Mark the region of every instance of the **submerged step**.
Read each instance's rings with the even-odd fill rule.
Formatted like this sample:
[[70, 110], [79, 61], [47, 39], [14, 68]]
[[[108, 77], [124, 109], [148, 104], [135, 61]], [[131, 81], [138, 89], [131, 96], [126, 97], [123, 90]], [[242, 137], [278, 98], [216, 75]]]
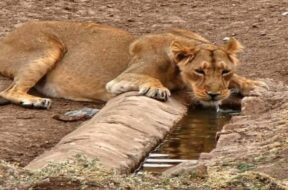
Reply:
[[[189, 161], [190, 162], [195, 162], [196, 165], [197, 161], [198, 160], [194, 160], [178, 159], [173, 159], [169, 158], [169, 155], [164, 158], [154, 157], [151, 158], [150, 155], [149, 156], [144, 162], [142, 165], [142, 170], [147, 171], [153, 172], [155, 173], [159, 173], [164, 171], [169, 168], [181, 163]], [[164, 155], [160, 154], [159, 153], [160, 157]]]
[[145, 168], [162, 168], [171, 167], [175, 165], [173, 164], [166, 164], [152, 163], [144, 163], [143, 166]]
[[[145, 160], [145, 163], [180, 163], [185, 162], [190, 160], [178, 159], [168, 159], [170, 158], [164, 159], [159, 159], [149, 158]], [[194, 161], [197, 162], [197, 160]]]
[[169, 154], [164, 154], [154, 153], [150, 153], [149, 156], [150, 158], [157, 157], [169, 157]]

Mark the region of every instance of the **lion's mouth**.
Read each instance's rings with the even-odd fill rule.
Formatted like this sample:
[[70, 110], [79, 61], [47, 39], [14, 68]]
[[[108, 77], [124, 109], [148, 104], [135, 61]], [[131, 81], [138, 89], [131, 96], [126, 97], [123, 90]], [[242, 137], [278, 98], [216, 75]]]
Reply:
[[220, 96], [220, 95], [216, 97], [206, 96], [201, 96], [199, 97], [195, 96], [196, 99], [202, 103], [203, 101], [203, 104], [217, 104], [221, 103], [222, 100], [227, 99], [222, 97], [224, 96]]
[[211, 107], [219, 106], [223, 100], [227, 99], [231, 95], [230, 91], [219, 93], [208, 93], [201, 91], [200, 92], [196, 91], [192, 91], [192, 99], [195, 101], [200, 103], [201, 105]]

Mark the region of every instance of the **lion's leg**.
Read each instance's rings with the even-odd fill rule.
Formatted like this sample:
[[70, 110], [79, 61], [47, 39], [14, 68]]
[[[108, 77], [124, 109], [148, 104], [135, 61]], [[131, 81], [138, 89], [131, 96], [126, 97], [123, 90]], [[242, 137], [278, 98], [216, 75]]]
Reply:
[[171, 68], [170, 59], [168, 59], [164, 56], [158, 54], [158, 52], [154, 51], [147, 50], [147, 47], [139, 42], [140, 44], [136, 41], [130, 45], [130, 49], [131, 59], [126, 70], [121, 74], [113, 80], [107, 83], [106, 86], [107, 91], [113, 94], [118, 94], [129, 91], [138, 91], [142, 95], [161, 100], [166, 101], [171, 94], [170, 93], [169, 89], [172, 89], [172, 86], [168, 86], [171, 82], [169, 76], [174, 74], [174, 70]]
[[268, 89], [268, 87], [266, 83], [261, 81], [254, 80], [248, 79], [244, 77], [240, 76], [236, 74], [234, 74], [231, 80], [229, 87], [231, 89], [237, 89], [241, 94], [245, 96], [254, 95], [255, 92], [255, 95], [259, 94], [257, 89]]
[[[48, 109], [51, 104], [51, 100], [46, 98], [42, 98], [34, 96], [28, 94], [28, 91], [48, 72], [63, 55], [65, 51], [62, 44], [58, 43], [54, 40], [50, 41], [47, 41], [47, 46], [40, 51], [38, 49], [37, 55], [41, 56], [34, 56], [37, 58], [29, 59], [27, 63], [20, 65], [17, 69], [13, 74], [14, 78], [13, 82], [8, 88], [1, 92], [0, 91], [0, 96], [12, 102], [12, 103], [19, 104], [25, 107], [29, 107], [42, 108]], [[27, 52], [27, 57], [29, 57], [29, 52]], [[30, 53], [33, 54], [33, 52]]]
[[139, 94], [165, 101], [167, 100], [168, 96], [170, 96], [170, 90], [163, 86], [159, 79], [154, 78], [148, 75], [131, 73], [124, 73], [120, 75], [115, 79], [107, 83], [106, 87], [107, 91], [113, 94], [118, 94], [130, 91], [139, 91]]

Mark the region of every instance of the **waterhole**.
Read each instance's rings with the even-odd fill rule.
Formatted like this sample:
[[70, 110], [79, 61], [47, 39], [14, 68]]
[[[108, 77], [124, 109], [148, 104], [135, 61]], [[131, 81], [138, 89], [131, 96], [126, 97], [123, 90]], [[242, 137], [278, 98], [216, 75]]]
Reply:
[[141, 170], [159, 173], [179, 163], [189, 160], [195, 160], [195, 163], [199, 157], [200, 153], [205, 152], [209, 152], [215, 147], [216, 143], [216, 132], [221, 130], [224, 125], [231, 119], [232, 115], [238, 114], [240, 112], [236, 110], [221, 110], [217, 112], [215, 109], [207, 109], [199, 108], [195, 109], [190, 109], [187, 114], [174, 128], [171, 132], [157, 148], [149, 154], [142, 165]]

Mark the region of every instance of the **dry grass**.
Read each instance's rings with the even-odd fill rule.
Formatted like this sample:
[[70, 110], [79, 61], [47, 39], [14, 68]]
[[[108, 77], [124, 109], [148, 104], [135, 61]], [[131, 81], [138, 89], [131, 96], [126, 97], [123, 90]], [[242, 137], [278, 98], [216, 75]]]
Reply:
[[162, 190], [177, 189], [196, 189], [200, 190], [221, 189], [227, 189], [231, 188], [236, 189], [267, 190], [285, 190], [285, 187], [281, 186], [276, 180], [264, 174], [251, 171], [235, 172], [228, 168], [225, 170], [210, 169], [208, 178], [202, 178], [187, 174], [176, 177], [156, 176], [146, 172], [142, 174], [132, 175], [120, 175], [112, 170], [106, 170], [95, 160], [87, 160], [84, 156], [77, 155], [74, 159], [68, 162], [60, 163], [52, 163], [43, 169], [31, 172], [17, 166], [3, 161], [0, 162], [0, 190], [9, 189], [31, 189], [44, 183], [49, 187], [51, 179], [59, 178], [64, 179], [70, 184], [77, 182], [80, 189], [122, 189], [144, 190], [157, 189]]
[[80, 182], [82, 188], [91, 187], [91, 186], [100, 188], [117, 189], [139, 189], [143, 190], [147, 189], [193, 189], [198, 186], [192, 183], [191, 183], [193, 176], [183, 176], [175, 178], [170, 178], [163, 176], [154, 176], [149, 173], [146, 173], [134, 175], [120, 175], [112, 170], [106, 170], [95, 160], [88, 160], [84, 157], [79, 155], [72, 161], [61, 163], [52, 163], [43, 169], [31, 172], [10, 164], [2, 161], [0, 164], [0, 189], [25, 188], [29, 189], [36, 185], [49, 181], [49, 178], [61, 177], [70, 180], [71, 182], [76, 181]]

